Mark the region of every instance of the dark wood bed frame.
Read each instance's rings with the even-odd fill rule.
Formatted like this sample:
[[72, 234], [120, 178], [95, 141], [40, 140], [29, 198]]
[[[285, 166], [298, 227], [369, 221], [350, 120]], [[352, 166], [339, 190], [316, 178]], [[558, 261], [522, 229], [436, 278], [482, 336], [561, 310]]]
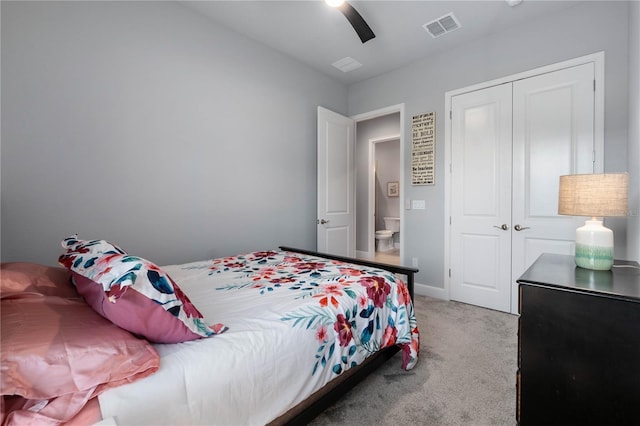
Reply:
[[[360, 365], [348, 370], [314, 393], [307, 399], [268, 424], [270, 426], [286, 425], [290, 426], [305, 425], [331, 405], [360, 382], [369, 374], [389, 359], [401, 349], [397, 346], [391, 346], [369, 357]], [[405, 275], [409, 293], [413, 299], [414, 293], [414, 274], [418, 272], [418, 269], [334, 255], [283, 246], [279, 246], [281, 250], [316, 256], [386, 270], [395, 274]]]

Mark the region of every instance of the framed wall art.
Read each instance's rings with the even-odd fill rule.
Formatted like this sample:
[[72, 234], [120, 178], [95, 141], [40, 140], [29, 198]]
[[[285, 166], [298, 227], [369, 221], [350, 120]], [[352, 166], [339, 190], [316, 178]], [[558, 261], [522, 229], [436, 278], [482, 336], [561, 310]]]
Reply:
[[398, 197], [399, 195], [399, 182], [395, 181], [391, 182], [387, 182], [387, 196], [390, 197]]
[[429, 112], [412, 117], [412, 168], [411, 181], [412, 185], [435, 185], [435, 112]]

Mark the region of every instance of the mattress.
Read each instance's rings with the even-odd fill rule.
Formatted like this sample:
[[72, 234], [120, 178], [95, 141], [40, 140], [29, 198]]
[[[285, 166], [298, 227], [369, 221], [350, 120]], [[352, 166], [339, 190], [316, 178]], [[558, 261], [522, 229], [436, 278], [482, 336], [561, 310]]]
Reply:
[[418, 359], [419, 334], [411, 300], [405, 284], [399, 277], [381, 269], [360, 266], [286, 251], [263, 251], [230, 257], [163, 267], [204, 316], [206, 323], [222, 323], [229, 328], [223, 333], [206, 338], [175, 344], [154, 344], [160, 358], [160, 370], [149, 377], [108, 391], [99, 396], [102, 418], [114, 418], [118, 424], [162, 425], [197, 424], [218, 425], [241, 424], [265, 424], [289, 410], [345, 371], [361, 363], [373, 353], [389, 345], [400, 345], [403, 352], [402, 368], [411, 369]]

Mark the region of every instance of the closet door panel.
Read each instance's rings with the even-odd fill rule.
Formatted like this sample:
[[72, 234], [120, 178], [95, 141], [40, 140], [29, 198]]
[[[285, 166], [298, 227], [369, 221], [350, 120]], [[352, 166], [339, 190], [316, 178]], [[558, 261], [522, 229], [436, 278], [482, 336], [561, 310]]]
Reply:
[[[541, 253], [573, 254], [576, 229], [585, 219], [557, 215], [559, 175], [593, 172], [594, 148], [594, 65], [590, 63], [513, 82], [513, 199], [512, 282], [523, 273]], [[514, 287], [512, 303], [514, 307], [517, 291]], [[517, 224], [521, 231], [514, 229]]]
[[511, 199], [511, 83], [456, 96], [452, 100], [452, 143], [451, 254], [451, 299], [504, 311], [510, 309], [510, 285], [511, 239], [510, 235]]

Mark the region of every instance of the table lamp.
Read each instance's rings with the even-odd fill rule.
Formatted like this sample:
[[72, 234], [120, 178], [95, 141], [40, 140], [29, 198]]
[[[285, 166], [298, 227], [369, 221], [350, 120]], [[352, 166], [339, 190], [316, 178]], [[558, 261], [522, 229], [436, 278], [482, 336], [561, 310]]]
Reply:
[[628, 207], [627, 195], [628, 191], [628, 173], [608, 173], [606, 174], [581, 174], [560, 176], [558, 213], [562, 215], [581, 216], [588, 216], [592, 218], [585, 221], [585, 225], [576, 229], [575, 254], [575, 264], [580, 267], [593, 270], [610, 270], [613, 264], [614, 240], [612, 231], [604, 226], [599, 217], [614, 216], [626, 216]]

